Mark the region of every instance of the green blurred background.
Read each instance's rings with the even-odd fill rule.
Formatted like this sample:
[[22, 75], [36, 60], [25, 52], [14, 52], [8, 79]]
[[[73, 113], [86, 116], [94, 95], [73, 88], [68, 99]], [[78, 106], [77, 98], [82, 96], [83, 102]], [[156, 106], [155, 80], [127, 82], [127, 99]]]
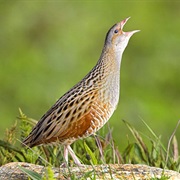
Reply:
[[[103, 45], [106, 33], [113, 24], [127, 17], [132, 16], [124, 28], [125, 31], [139, 29], [142, 31], [136, 34], [132, 37], [124, 54], [121, 69], [121, 98], [117, 109], [110, 121], [110, 126], [113, 127], [113, 137], [121, 149], [127, 144], [127, 137], [130, 134], [122, 120], [123, 119], [129, 122], [136, 128], [144, 134], [149, 135], [148, 131], [141, 121], [141, 117], [158, 135], [161, 135], [164, 142], [167, 142], [180, 117], [180, 3], [177, 1], [160, 1], [62, 1], [0, 1], [0, 114], [0, 138], [4, 137], [5, 130], [11, 126], [15, 121], [18, 114], [18, 108], [20, 107], [26, 115], [35, 119], [39, 119], [57, 99], [76, 83], [83, 78], [96, 63], [100, 55]], [[176, 133], [179, 142], [180, 132], [180, 126]]]

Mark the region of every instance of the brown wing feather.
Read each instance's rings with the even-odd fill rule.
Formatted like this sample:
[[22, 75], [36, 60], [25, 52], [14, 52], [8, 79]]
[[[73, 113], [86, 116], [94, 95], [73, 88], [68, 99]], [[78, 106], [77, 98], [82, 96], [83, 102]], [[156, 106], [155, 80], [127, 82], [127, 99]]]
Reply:
[[89, 114], [84, 115], [78, 119], [71, 123], [69, 123], [68, 127], [58, 136], [52, 136], [51, 138], [47, 138], [45, 135], [44, 137], [42, 136], [40, 140], [35, 142], [35, 143], [31, 145], [31, 147], [45, 143], [43, 144], [46, 144], [56, 142], [60, 142], [62, 143], [67, 140], [69, 141], [69, 145], [70, 144], [75, 140], [83, 136], [87, 130], [91, 127], [92, 116], [91, 113], [87, 113]]

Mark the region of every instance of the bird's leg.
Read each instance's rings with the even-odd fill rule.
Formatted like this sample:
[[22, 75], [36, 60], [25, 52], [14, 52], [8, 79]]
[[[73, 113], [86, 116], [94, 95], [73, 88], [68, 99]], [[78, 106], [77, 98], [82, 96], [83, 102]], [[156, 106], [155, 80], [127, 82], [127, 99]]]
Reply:
[[76, 155], [75, 154], [71, 147], [69, 146], [71, 145], [67, 145], [67, 148], [70, 154], [74, 161], [76, 165], [81, 166], [83, 166]]
[[61, 166], [63, 168], [68, 166], [68, 149], [66, 145], [64, 145], [64, 158], [65, 162], [61, 164], [60, 168]]
[[65, 145], [64, 148], [64, 156], [65, 162], [68, 166], [68, 146]]

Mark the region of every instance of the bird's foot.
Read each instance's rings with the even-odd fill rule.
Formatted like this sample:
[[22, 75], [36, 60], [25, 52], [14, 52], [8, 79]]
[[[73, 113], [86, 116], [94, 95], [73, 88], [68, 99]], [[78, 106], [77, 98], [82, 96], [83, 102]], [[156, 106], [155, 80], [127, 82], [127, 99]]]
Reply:
[[66, 162], [65, 162], [61, 164], [60, 167], [61, 168], [67, 168], [68, 166]]
[[[60, 168], [66, 168], [69, 167], [69, 165], [65, 162], [60, 165]], [[77, 167], [84, 167], [85, 165], [80, 163], [75, 163], [75, 164]], [[70, 166], [72, 166], [70, 165]]]

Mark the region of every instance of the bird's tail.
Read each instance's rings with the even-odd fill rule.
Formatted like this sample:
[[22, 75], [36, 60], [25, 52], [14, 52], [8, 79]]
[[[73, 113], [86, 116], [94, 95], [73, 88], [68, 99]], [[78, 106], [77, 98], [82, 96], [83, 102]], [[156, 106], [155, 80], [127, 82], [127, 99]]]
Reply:
[[33, 138], [31, 134], [23, 140], [22, 144], [23, 146], [27, 146], [31, 148], [36, 145], [33, 143]]

